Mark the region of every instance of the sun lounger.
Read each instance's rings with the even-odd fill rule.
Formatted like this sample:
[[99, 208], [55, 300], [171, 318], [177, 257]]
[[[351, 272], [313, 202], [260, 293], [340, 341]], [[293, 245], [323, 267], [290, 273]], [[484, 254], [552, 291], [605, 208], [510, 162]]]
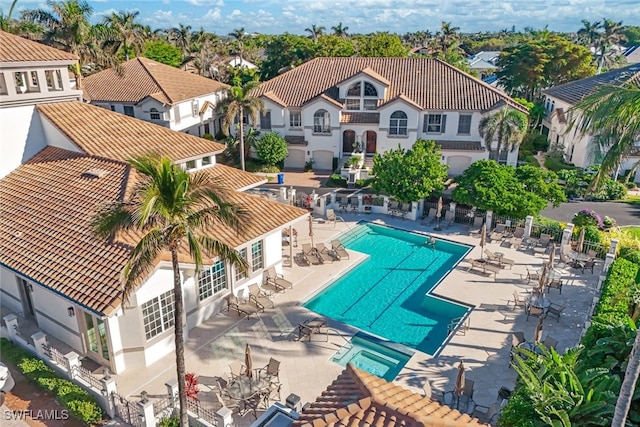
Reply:
[[324, 262], [324, 258], [317, 252], [316, 248], [312, 247], [310, 243], [306, 243], [302, 245], [303, 252], [306, 257], [311, 257], [315, 258], [318, 262], [319, 264], [323, 264]]
[[[315, 249], [314, 253], [315, 255], [318, 259], [321, 264], [324, 264], [327, 260], [326, 256], [325, 255], [329, 256], [328, 253], [324, 253], [325, 249], [327, 249], [323, 243], [317, 243], [314, 249]], [[331, 259], [333, 262], [333, 257]]]
[[287, 288], [292, 288], [293, 284], [288, 280], [286, 280], [282, 274], [277, 274], [274, 265], [265, 271], [265, 285], [262, 286], [267, 289], [272, 289], [277, 292], [283, 291]]
[[249, 286], [250, 298], [256, 302], [264, 306], [269, 306], [274, 309], [274, 304], [270, 297], [271, 294], [264, 291], [257, 284], [253, 284]]
[[500, 240], [503, 238], [503, 234], [505, 230], [505, 225], [503, 224], [497, 224], [495, 228], [492, 231], [489, 236], [491, 240]]
[[326, 218], [328, 222], [333, 222], [334, 224], [334, 229], [338, 220], [344, 222], [344, 219], [341, 217], [336, 215], [334, 210], [332, 209], [327, 209], [326, 214]]
[[514, 264], [515, 266], [515, 261], [507, 258], [497, 256], [487, 248], [484, 251], [490, 261], [496, 263], [500, 266], [509, 265], [509, 269], [511, 269]]
[[313, 334], [323, 335], [325, 339], [324, 341], [328, 341], [328, 336], [327, 323], [324, 319], [320, 318], [306, 319], [303, 323], [298, 324], [298, 340], [302, 340], [306, 336], [310, 342]]
[[258, 303], [252, 303], [244, 302], [240, 301], [237, 297], [231, 294], [226, 297], [227, 307], [227, 311], [232, 310], [236, 311], [239, 316], [244, 316], [248, 319], [251, 315], [255, 314], [257, 315], [260, 311], [264, 312], [264, 306], [262, 306]]
[[322, 256], [326, 255], [330, 257], [332, 261], [339, 260], [340, 258], [335, 252], [334, 250], [328, 247], [323, 243], [317, 243], [316, 246], [316, 250], [319, 255]]
[[494, 274], [494, 279], [501, 270], [498, 266], [492, 265], [487, 262], [482, 262], [478, 260], [468, 258], [463, 261], [467, 262], [470, 266], [467, 271], [474, 269], [490, 275]]
[[444, 220], [442, 226], [446, 228], [447, 227], [451, 226], [455, 221], [455, 212], [451, 211], [446, 211], [444, 218]]
[[424, 225], [429, 224], [435, 220], [436, 213], [436, 209], [434, 208], [430, 208], [428, 212], [428, 215], [422, 219], [421, 224]]
[[332, 240], [332, 248], [334, 252], [338, 257], [338, 259], [346, 258], [349, 259], [349, 254], [346, 250], [345, 248], [339, 240]]
[[484, 218], [482, 217], [475, 217], [473, 223], [473, 225], [470, 231], [470, 235], [474, 237], [480, 237], [482, 228], [484, 225]]

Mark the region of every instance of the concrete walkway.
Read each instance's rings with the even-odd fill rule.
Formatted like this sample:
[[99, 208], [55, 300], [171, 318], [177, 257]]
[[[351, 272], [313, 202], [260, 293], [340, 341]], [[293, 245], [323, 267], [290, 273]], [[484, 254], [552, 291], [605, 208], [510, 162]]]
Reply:
[[[297, 323], [317, 315], [300, 304], [327, 284], [351, 268], [365, 255], [352, 252], [351, 259], [321, 265], [285, 267], [285, 277], [294, 283], [294, 288], [275, 298], [275, 308], [267, 310], [257, 318], [239, 319], [235, 314], [224, 313], [214, 316], [190, 332], [186, 348], [187, 371], [199, 374], [202, 387], [199, 399], [213, 410], [219, 405], [213, 389], [215, 376], [228, 376], [230, 361], [243, 360], [245, 344], [251, 344], [254, 368], [265, 366], [271, 356], [280, 360], [281, 401], [290, 393], [300, 395], [302, 403], [313, 401], [335, 378], [343, 368], [328, 360], [356, 331], [347, 325], [328, 319], [330, 330], [328, 342], [300, 342], [295, 339]], [[512, 269], [503, 269], [496, 279], [468, 272], [459, 267], [451, 271], [436, 290], [437, 294], [462, 301], [475, 307], [470, 313], [470, 330], [453, 335], [437, 358], [417, 351], [396, 379], [396, 383], [425, 394], [427, 381], [431, 388], [445, 391], [452, 390], [459, 361], [465, 361], [467, 378], [475, 382], [474, 400], [479, 404], [488, 405], [495, 402], [500, 387], [513, 388], [516, 377], [514, 370], [509, 368], [512, 331], [523, 331], [528, 341], [532, 341], [537, 319], [527, 320], [522, 307], [506, 306], [514, 291], [520, 292], [531, 288], [526, 279], [527, 268], [538, 269], [547, 258], [489, 243], [488, 247], [494, 251], [500, 251], [516, 262]], [[561, 271], [565, 283], [561, 294], [553, 288], [548, 296], [554, 303], [568, 306], [559, 321], [546, 319], [543, 336], [550, 335], [559, 341], [558, 347], [561, 351], [578, 343], [594, 295], [598, 274]], [[134, 399], [144, 390], [151, 396], [165, 396], [164, 382], [176, 376], [172, 353], [144, 371], [118, 376], [117, 383], [119, 392]], [[418, 223], [374, 215], [345, 216], [346, 222], [335, 225], [317, 221], [314, 228], [314, 242], [326, 241], [351, 227], [360, 219], [375, 220], [402, 228], [433, 232]], [[441, 235], [463, 243], [476, 245], [479, 240], [467, 236], [467, 229], [455, 225]], [[300, 245], [309, 241], [306, 222], [296, 225]], [[469, 256], [480, 258], [481, 247], [475, 247]], [[254, 418], [237, 419], [238, 425], [248, 425]], [[283, 254], [288, 255], [289, 247], [283, 247]]]

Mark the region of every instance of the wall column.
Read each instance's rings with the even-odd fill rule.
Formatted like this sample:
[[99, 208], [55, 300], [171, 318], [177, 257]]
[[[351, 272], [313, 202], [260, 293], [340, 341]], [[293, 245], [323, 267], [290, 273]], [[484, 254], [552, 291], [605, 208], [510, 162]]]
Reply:
[[527, 215], [525, 220], [524, 233], [523, 238], [530, 238], [533, 224], [533, 216], [529, 215]]

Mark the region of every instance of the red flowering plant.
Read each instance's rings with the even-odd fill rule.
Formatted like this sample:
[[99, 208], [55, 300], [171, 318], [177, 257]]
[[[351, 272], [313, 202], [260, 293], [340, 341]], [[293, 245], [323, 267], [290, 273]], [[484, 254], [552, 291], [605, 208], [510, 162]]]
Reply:
[[198, 386], [199, 382], [198, 377], [195, 373], [186, 373], [185, 378], [185, 393], [187, 397], [195, 400], [199, 400], [197, 396], [200, 390]]

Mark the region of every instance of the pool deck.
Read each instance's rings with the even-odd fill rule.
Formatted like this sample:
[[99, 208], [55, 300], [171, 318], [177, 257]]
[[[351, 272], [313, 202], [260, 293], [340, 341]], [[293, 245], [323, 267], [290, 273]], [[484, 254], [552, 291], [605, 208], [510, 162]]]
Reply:
[[[239, 320], [235, 314], [224, 313], [214, 316], [190, 332], [185, 347], [187, 372], [200, 374], [201, 391], [199, 397], [205, 407], [215, 407], [216, 398], [208, 385], [213, 385], [215, 376], [227, 377], [230, 362], [237, 359], [243, 362], [245, 343], [251, 344], [254, 368], [265, 366], [271, 356], [280, 360], [281, 401], [291, 393], [299, 395], [303, 403], [315, 400], [343, 369], [328, 359], [356, 332], [353, 328], [329, 319], [329, 341], [296, 342], [297, 324], [316, 315], [303, 307], [300, 303], [363, 259], [364, 255], [350, 251], [350, 259], [319, 265], [284, 267], [284, 277], [293, 282], [294, 287], [274, 299], [276, 309], [268, 309], [257, 318]], [[523, 291], [532, 287], [526, 280], [527, 266], [531, 269], [539, 268], [548, 257], [502, 247], [495, 243], [489, 243], [486, 248], [504, 253], [506, 258], [516, 260], [513, 269], [503, 269], [496, 279], [466, 271], [463, 264], [452, 271], [435, 290], [435, 294], [454, 299], [476, 307], [469, 315], [469, 330], [454, 334], [436, 358], [417, 351], [394, 381], [423, 395], [427, 380], [433, 390], [452, 391], [460, 359], [465, 362], [466, 378], [475, 381], [474, 401], [485, 406], [494, 403], [501, 387], [513, 388], [517, 375], [509, 366], [512, 331], [523, 331], [528, 342], [532, 340], [537, 321], [533, 316], [528, 322], [523, 308], [506, 305], [514, 290]], [[594, 273], [564, 270], [562, 295], [555, 289], [549, 290], [549, 299], [556, 304], [568, 304], [559, 322], [550, 318], [544, 320], [543, 337], [550, 335], [559, 341], [559, 351], [577, 344], [594, 296], [599, 272]], [[467, 229], [457, 224], [438, 233], [420, 223], [381, 215], [343, 215], [347, 223], [329, 224], [317, 219], [314, 225], [314, 242], [327, 242], [360, 220], [377, 221], [403, 229], [426, 232], [461, 243], [478, 245], [480, 239], [469, 237]], [[166, 395], [165, 383], [175, 377], [174, 355], [170, 354], [145, 370], [117, 376], [118, 393], [136, 400], [144, 389], [152, 397]], [[294, 254], [311, 238], [300, 232]], [[251, 415], [236, 420], [239, 426], [248, 426], [254, 420]], [[477, 245], [468, 256], [480, 258], [481, 248]], [[306, 221], [294, 226], [299, 230], [307, 230]], [[289, 247], [283, 247], [283, 255], [288, 255]]]

